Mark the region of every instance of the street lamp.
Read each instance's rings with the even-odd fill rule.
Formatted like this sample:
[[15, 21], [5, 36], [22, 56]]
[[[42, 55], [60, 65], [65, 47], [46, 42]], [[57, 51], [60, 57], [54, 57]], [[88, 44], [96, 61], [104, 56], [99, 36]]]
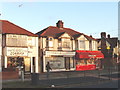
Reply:
[[[110, 67], [110, 63], [108, 63], [109, 65], [108, 71], [109, 73], [109, 77], [108, 77], [110, 81], [111, 77], [111, 72], [112, 74]], [[108, 58], [110, 58], [110, 54], [109, 49], [110, 51], [110, 46], [107, 46], [108, 54]], [[110, 62], [109, 60], [108, 62]]]

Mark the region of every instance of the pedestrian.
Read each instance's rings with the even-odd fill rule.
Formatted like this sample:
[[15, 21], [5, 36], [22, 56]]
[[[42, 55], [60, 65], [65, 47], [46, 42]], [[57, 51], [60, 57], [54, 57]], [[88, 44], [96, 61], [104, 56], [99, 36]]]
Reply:
[[47, 74], [47, 78], [48, 80], [50, 70], [52, 70], [51, 66], [50, 68], [50, 63], [48, 61], [46, 65]]

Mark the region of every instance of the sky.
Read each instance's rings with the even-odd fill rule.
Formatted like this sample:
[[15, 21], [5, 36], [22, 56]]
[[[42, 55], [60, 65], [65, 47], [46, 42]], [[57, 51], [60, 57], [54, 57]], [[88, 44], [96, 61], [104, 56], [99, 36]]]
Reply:
[[102, 32], [106, 32], [106, 34], [110, 34], [112, 38], [113, 37], [118, 37], [118, 2], [2, 2], [0, 7], [2, 11], [0, 11], [1, 14], [0, 19], [5, 20], [7, 20], [23, 28], [32, 32], [32, 33], [36, 33], [40, 31], [49, 26], [56, 26], [56, 22], [57, 24], [58, 20], [62, 20], [64, 23], [64, 27], [66, 28], [70, 28], [79, 32], [83, 33], [87, 35], [91, 35], [95, 38], [100, 38], [100, 33]]

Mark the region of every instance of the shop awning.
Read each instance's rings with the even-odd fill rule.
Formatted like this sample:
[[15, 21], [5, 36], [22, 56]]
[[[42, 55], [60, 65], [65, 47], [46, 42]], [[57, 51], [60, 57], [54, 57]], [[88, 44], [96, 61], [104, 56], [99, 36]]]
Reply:
[[104, 58], [104, 56], [102, 52], [100, 51], [89, 51], [90, 56], [89, 54], [89, 56], [96, 58]]
[[77, 50], [75, 56], [76, 59], [89, 58], [89, 53], [85, 51], [83, 51]]
[[80, 50], [76, 50], [75, 58], [77, 59], [88, 58], [104, 58], [104, 55], [100, 52], [102, 51], [88, 51]]

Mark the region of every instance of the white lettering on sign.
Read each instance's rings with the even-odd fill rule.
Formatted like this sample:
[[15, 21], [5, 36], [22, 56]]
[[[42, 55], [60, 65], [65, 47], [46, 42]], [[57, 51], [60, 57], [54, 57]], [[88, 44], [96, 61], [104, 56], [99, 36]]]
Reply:
[[28, 56], [28, 52], [27, 48], [8, 48], [8, 46], [6, 50], [7, 56]]
[[90, 57], [95, 57], [97, 55], [87, 55]]
[[46, 56], [51, 55], [70, 55], [74, 56], [75, 54], [75, 52], [67, 52], [55, 51], [45, 51], [45, 55], [48, 55]]

